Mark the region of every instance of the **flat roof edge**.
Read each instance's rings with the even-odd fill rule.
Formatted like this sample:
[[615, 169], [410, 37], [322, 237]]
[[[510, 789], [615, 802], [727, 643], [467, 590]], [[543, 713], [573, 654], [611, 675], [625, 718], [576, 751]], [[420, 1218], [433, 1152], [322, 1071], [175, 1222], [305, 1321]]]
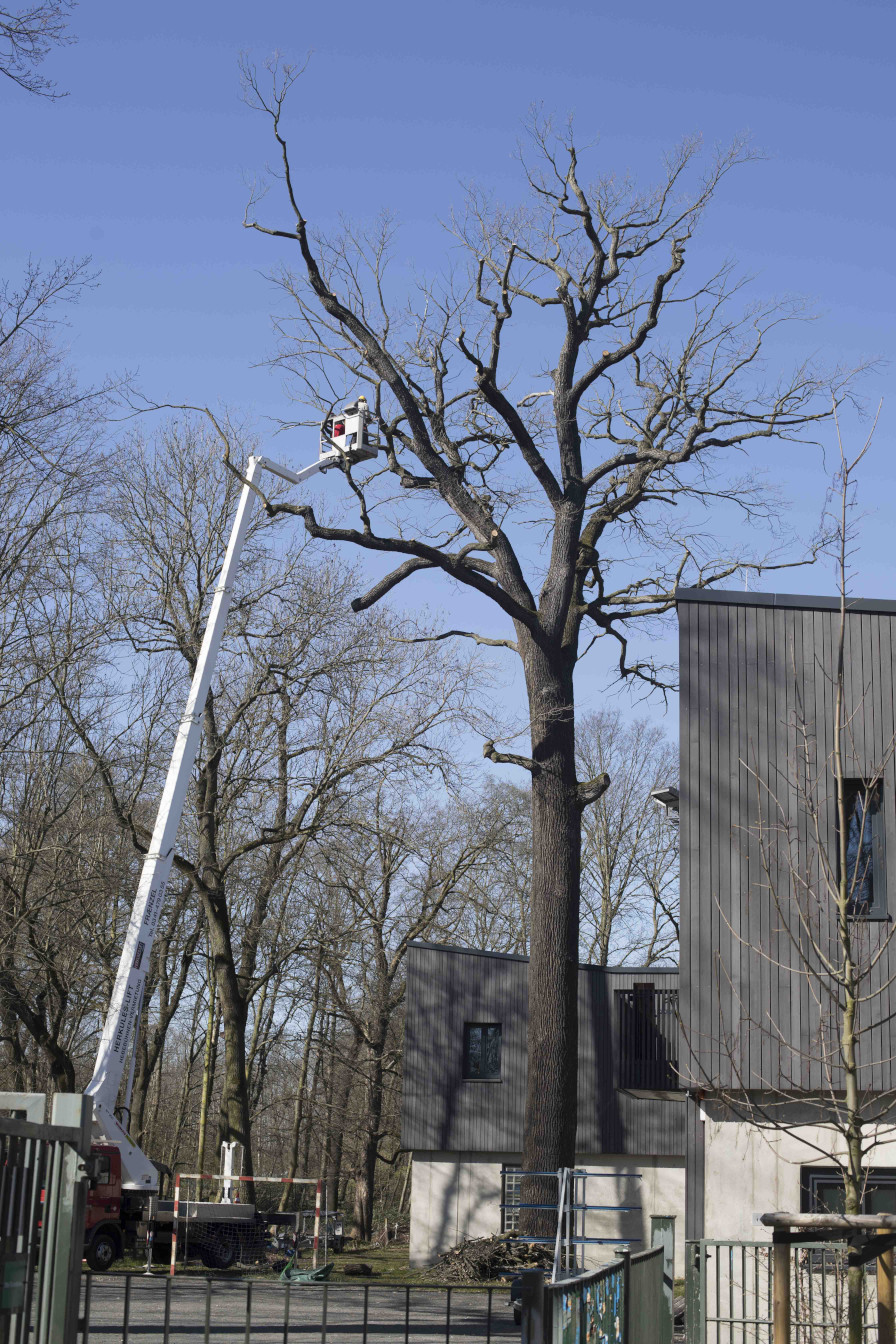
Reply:
[[[418, 940], [410, 942], [409, 947], [423, 950], [476, 956], [522, 962], [528, 962], [530, 957], [520, 954], [507, 953]], [[579, 963], [579, 969], [625, 974], [640, 973], [679, 974], [679, 966], [670, 964], [624, 965], [601, 966], [588, 963]]]
[[[676, 603], [699, 603], [740, 606], [750, 606], [786, 609], [838, 611], [840, 606], [840, 598], [805, 594], [777, 594], [694, 588], [678, 588], [675, 592]], [[896, 615], [896, 600], [847, 598], [847, 612], [856, 613]]]

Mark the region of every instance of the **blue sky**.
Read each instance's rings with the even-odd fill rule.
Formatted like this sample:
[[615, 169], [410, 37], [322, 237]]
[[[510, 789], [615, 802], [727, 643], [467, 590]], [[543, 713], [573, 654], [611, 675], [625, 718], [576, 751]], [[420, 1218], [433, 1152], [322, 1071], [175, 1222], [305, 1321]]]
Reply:
[[[756, 275], [759, 294], [807, 294], [821, 317], [799, 340], [831, 360], [893, 359], [896, 310], [893, 69], [896, 5], [859, 3], [645, 4], [627, 9], [602, 3], [553, 5], [464, 1], [448, 7], [384, 0], [379, 5], [187, 0], [142, 5], [82, 0], [71, 21], [79, 42], [52, 54], [45, 68], [70, 95], [56, 104], [30, 98], [5, 81], [0, 93], [3, 171], [2, 272], [14, 276], [26, 257], [92, 253], [102, 280], [72, 315], [71, 352], [85, 379], [128, 368], [154, 399], [228, 404], [257, 420], [290, 412], [277, 376], [256, 365], [271, 348], [269, 316], [275, 298], [263, 272], [281, 258], [276, 246], [241, 228], [248, 180], [271, 156], [266, 126], [238, 100], [237, 57], [244, 50], [260, 61], [275, 48], [297, 61], [314, 52], [292, 104], [289, 123], [307, 215], [325, 230], [341, 210], [368, 218], [387, 207], [400, 216], [402, 260], [438, 265], [446, 248], [438, 222], [460, 198], [462, 182], [473, 177], [512, 197], [519, 183], [513, 152], [527, 108], [536, 102], [561, 116], [574, 112], [583, 139], [598, 139], [605, 166], [649, 178], [664, 151], [685, 135], [700, 131], [710, 145], [747, 131], [768, 157], [728, 179], [698, 241], [708, 259], [732, 255]], [[856, 588], [868, 596], [893, 596], [890, 526], [894, 499], [893, 408], [887, 401], [865, 479], [866, 518]], [[819, 461], [808, 452], [771, 450], [759, 460], [791, 496], [794, 529], [807, 535], [815, 526], [825, 480]], [[831, 571], [813, 570], [760, 586], [829, 592]], [[451, 592], [423, 582], [403, 599], [453, 604]], [[277, 455], [300, 464], [315, 453], [297, 438], [278, 441]], [[887, 394], [893, 369], [884, 367], [865, 382], [870, 401]], [[600, 676], [581, 685], [582, 703], [600, 703]]]

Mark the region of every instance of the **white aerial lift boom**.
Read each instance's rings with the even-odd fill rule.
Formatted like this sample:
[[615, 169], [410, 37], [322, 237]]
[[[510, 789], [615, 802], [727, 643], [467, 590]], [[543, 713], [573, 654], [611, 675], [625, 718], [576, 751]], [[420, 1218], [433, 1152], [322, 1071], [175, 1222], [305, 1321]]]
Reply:
[[145, 857], [137, 892], [104, 1025], [92, 1079], [86, 1090], [93, 1100], [97, 1140], [120, 1148], [123, 1190], [156, 1193], [159, 1179], [157, 1167], [133, 1142], [115, 1112], [129, 1050], [132, 1058], [124, 1106], [129, 1107], [142, 1002], [151, 949], [160, 917], [173, 860], [176, 837], [199, 744], [203, 710], [230, 607], [233, 585], [250, 517], [256, 483], [265, 470], [295, 485], [334, 465], [376, 458], [379, 445], [378, 426], [363, 396], [356, 403], [326, 417], [322, 425], [319, 460], [296, 473], [259, 455], [250, 457], [223, 566], [214, 593], [209, 618], [167, 774], [149, 849]]

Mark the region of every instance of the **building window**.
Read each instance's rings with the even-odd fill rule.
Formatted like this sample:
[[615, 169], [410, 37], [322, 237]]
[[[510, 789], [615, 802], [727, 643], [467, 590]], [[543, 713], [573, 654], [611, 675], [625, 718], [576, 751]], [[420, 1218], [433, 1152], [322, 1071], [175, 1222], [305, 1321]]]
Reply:
[[519, 1231], [519, 1210], [522, 1173], [520, 1168], [503, 1167], [502, 1172], [501, 1218], [501, 1233], [515, 1232]]
[[496, 1080], [501, 1078], [501, 1025], [494, 1023], [466, 1023], [464, 1027], [464, 1078], [472, 1080]]
[[[844, 1191], [841, 1173], [834, 1167], [824, 1168], [804, 1167], [801, 1171], [801, 1211], [808, 1213], [826, 1213], [839, 1214], [844, 1212]], [[866, 1214], [896, 1214], [896, 1168], [877, 1168], [868, 1170], [861, 1213]]]
[[[847, 836], [846, 841], [846, 878], [849, 890], [850, 913], [856, 918], [879, 918], [886, 916], [886, 899], [884, 857], [884, 819], [881, 807], [881, 789], [879, 783], [868, 784], [860, 779], [844, 780]], [[838, 867], [842, 856], [838, 836]]]

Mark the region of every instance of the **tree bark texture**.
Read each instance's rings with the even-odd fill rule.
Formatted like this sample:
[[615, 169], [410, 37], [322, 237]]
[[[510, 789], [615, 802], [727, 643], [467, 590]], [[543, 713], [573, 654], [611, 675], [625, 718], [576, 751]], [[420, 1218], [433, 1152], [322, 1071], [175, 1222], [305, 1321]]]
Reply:
[[[533, 772], [531, 793], [533, 850], [531, 901], [531, 947], [528, 975], [528, 1066], [522, 1171], [554, 1172], [560, 1167], [574, 1165], [577, 1115], [578, 946], [581, 820], [575, 757], [575, 722], [571, 671], [557, 667], [541, 649], [529, 646], [524, 654], [530, 705]], [[522, 1204], [557, 1204], [557, 1178], [543, 1176], [522, 1182]], [[535, 1235], [553, 1235], [557, 1218], [549, 1209], [521, 1209], [521, 1229]]]

